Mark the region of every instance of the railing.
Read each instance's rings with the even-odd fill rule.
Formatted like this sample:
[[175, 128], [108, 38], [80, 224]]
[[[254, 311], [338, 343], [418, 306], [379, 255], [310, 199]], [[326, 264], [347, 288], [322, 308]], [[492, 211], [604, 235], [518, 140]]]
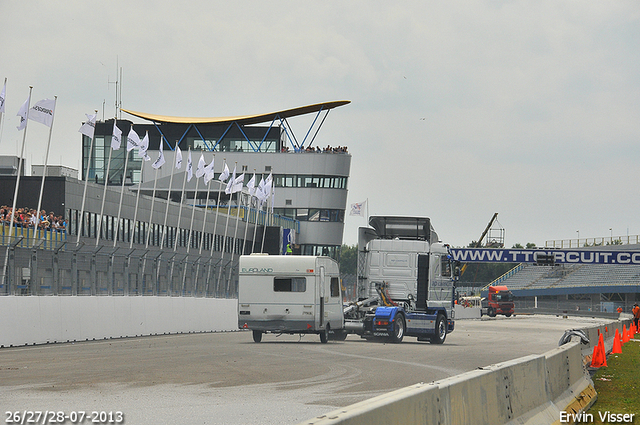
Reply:
[[640, 244], [640, 235], [628, 235], [624, 236], [612, 236], [606, 237], [586, 238], [566, 239], [545, 241], [545, 248], [575, 248], [595, 246], [620, 245], [635, 244]]
[[488, 284], [484, 287], [483, 286], [482, 291], [487, 290], [489, 286], [495, 286], [509, 278], [521, 270], [525, 266], [521, 263], [516, 266], [505, 273]]
[[[67, 235], [66, 231], [47, 229], [37, 229], [26, 227], [13, 226], [12, 239], [17, 244], [15, 245], [21, 248], [30, 248], [35, 244], [44, 249], [55, 249], [67, 240]], [[4, 246], [9, 245], [9, 224], [4, 224], [0, 226], [0, 245]], [[20, 242], [16, 240], [20, 238]]]
[[[233, 298], [237, 293], [237, 265], [242, 246], [236, 246], [232, 255], [230, 246], [225, 254], [217, 252], [203, 254], [167, 251], [135, 249], [131, 250], [102, 246], [98, 247], [61, 243], [56, 248], [44, 250], [37, 240], [19, 237], [0, 251], [0, 295], [101, 295], [118, 296], [137, 295]], [[21, 243], [31, 248], [20, 248]], [[67, 251], [61, 250], [66, 245]]]

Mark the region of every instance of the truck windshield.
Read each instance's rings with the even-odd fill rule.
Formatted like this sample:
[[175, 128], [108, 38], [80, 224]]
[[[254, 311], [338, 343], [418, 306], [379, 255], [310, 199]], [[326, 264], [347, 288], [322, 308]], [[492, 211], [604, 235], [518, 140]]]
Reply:
[[274, 276], [274, 292], [306, 292], [306, 277], [275, 278]]
[[495, 296], [495, 300], [498, 302], [509, 302], [513, 301], [513, 296], [510, 292], [508, 293], [497, 293]]

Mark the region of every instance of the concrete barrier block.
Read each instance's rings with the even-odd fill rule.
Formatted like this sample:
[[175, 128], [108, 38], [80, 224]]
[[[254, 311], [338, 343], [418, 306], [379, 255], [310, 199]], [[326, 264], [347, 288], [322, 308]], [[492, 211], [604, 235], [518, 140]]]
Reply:
[[440, 389], [441, 415], [439, 424], [448, 425], [462, 425], [495, 424], [505, 423], [513, 417], [508, 401], [508, 394], [501, 376], [490, 370], [478, 369], [436, 382]]
[[546, 404], [549, 400], [546, 389], [546, 370], [545, 357], [542, 355], [531, 355], [525, 357], [502, 363], [491, 366], [491, 370], [498, 374], [498, 380], [503, 386], [507, 397], [505, 408], [511, 411], [512, 416], [507, 419], [512, 420], [529, 414], [533, 411]]
[[397, 425], [420, 424], [439, 424], [441, 400], [438, 385], [422, 383], [407, 387], [340, 409], [335, 410], [326, 414], [300, 423], [299, 425], [369, 425], [374, 424]]

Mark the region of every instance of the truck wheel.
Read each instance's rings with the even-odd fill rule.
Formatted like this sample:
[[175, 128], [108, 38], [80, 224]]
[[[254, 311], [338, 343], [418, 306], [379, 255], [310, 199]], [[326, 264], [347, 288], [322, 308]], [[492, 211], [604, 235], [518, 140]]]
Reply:
[[438, 314], [436, 321], [436, 325], [435, 332], [434, 336], [431, 337], [431, 344], [443, 344], [445, 341], [447, 333], [447, 322], [444, 315]]
[[253, 338], [254, 342], [258, 343], [261, 342], [262, 338], [262, 333], [261, 331], [253, 330]]
[[323, 344], [328, 342], [329, 329], [327, 328], [320, 332], [320, 340]]
[[513, 314], [509, 313], [505, 313], [506, 318], [507, 317], [509, 317]]
[[494, 309], [490, 307], [491, 308], [489, 308], [487, 313], [489, 317], [496, 317], [496, 313]]
[[398, 343], [402, 342], [404, 336], [405, 330], [405, 322], [404, 318], [402, 314], [397, 314], [394, 320], [393, 328], [393, 332], [390, 338], [391, 342]]

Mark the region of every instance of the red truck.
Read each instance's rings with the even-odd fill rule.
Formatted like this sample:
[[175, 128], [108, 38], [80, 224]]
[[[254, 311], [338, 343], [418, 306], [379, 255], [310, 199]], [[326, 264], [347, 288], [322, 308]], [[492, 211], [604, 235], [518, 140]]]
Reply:
[[505, 286], [489, 286], [487, 297], [482, 299], [482, 306], [481, 313], [493, 317], [499, 314], [502, 314], [509, 318], [514, 312], [513, 293]]

